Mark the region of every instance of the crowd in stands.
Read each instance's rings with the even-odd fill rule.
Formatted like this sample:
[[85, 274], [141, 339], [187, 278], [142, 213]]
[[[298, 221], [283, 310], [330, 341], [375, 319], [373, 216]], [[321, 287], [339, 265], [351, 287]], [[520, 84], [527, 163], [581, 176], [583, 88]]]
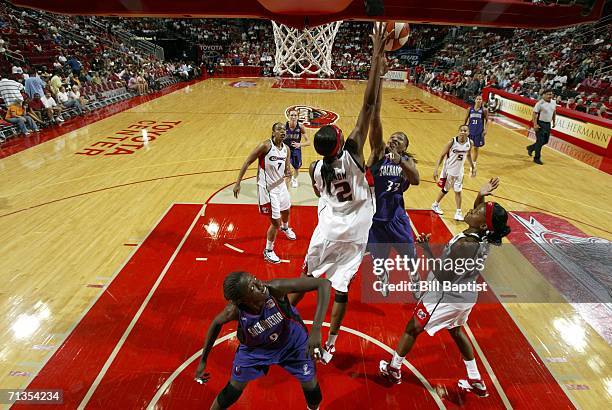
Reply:
[[612, 32], [610, 23], [587, 26], [581, 26], [552, 31], [534, 30], [519, 30], [463, 29], [459, 34], [450, 38], [445, 47], [439, 51], [430, 67], [418, 67], [414, 70], [415, 82], [424, 84], [434, 90], [469, 100], [481, 92], [483, 87], [488, 86], [537, 100], [545, 88], [553, 89], [558, 105], [609, 119], [612, 108]]
[[180, 79], [188, 79], [200, 74], [198, 69], [184, 62], [174, 63], [161, 61], [134, 48], [127, 46], [108, 28], [93, 17], [71, 17], [27, 9], [19, 9], [6, 2], [0, 2], [0, 143], [8, 136], [37, 132], [42, 128], [60, 125], [69, 118], [84, 115], [88, 112], [135, 95], [143, 95], [155, 91]]
[[[189, 79], [199, 75], [199, 63], [212, 75], [221, 72], [224, 66], [259, 66], [263, 76], [273, 76], [275, 45], [271, 23], [265, 20], [245, 19], [192, 19], [92, 17], [75, 17], [17, 8], [5, 1], [0, 1], [0, 114], [5, 122], [25, 135], [47, 126], [58, 125], [71, 116], [82, 115], [103, 105], [99, 101], [124, 90], [128, 95], [147, 94], [167, 84], [159, 80], [169, 78]], [[608, 118], [612, 107], [611, 73], [612, 33], [609, 21], [551, 31], [514, 29], [498, 29], [412, 25], [408, 42], [404, 49], [419, 49], [419, 64], [401, 54], [390, 56], [390, 69], [409, 70], [411, 80], [433, 90], [471, 101], [486, 85], [531, 98], [539, 98], [542, 89], [553, 88], [558, 104], [568, 108]], [[345, 22], [340, 27], [334, 43], [332, 66], [337, 78], [362, 79], [367, 78], [370, 49], [370, 23]], [[119, 29], [136, 35], [153, 38], [171, 34], [197, 47], [197, 63], [165, 62], [124, 42], [116, 33]]]

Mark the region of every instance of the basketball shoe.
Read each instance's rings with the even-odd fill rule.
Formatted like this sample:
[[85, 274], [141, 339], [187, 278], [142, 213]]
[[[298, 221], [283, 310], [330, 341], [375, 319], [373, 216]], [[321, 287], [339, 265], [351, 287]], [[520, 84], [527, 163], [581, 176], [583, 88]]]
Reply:
[[472, 379], [468, 378], [469, 379], [462, 379], [458, 381], [458, 387], [461, 391], [468, 392], [472, 392], [480, 397], [488, 397], [489, 393], [488, 392], [485, 384], [483, 380]]
[[334, 344], [330, 345], [326, 342], [323, 347], [323, 351], [321, 356], [321, 360], [323, 364], [327, 364], [331, 361], [336, 350]]
[[291, 179], [291, 184], [292, 188], [297, 188], [298, 186], [298, 182], [297, 178], [293, 177]]
[[281, 262], [280, 258], [277, 256], [273, 250], [264, 249], [263, 253], [264, 257], [265, 260], [271, 263], [276, 264], [280, 264]]
[[292, 240], [296, 240], [296, 235], [294, 232], [290, 227], [284, 228], [281, 227], [280, 230], [286, 235], [287, 239]]
[[402, 380], [401, 379], [401, 370], [395, 368], [390, 365], [390, 363], [382, 359], [379, 364], [379, 374], [391, 382], [395, 384], [401, 384]]
[[436, 214], [441, 215], [444, 213], [439, 206], [439, 204], [435, 203], [433, 203], [431, 207], [431, 208]]
[[464, 218], [460, 209], [457, 209], [455, 213], [454, 218], [457, 221], [464, 221]]

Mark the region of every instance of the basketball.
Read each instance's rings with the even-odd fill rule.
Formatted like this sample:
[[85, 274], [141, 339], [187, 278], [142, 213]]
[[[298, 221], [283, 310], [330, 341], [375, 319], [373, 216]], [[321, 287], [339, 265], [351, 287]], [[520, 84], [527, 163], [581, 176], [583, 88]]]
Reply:
[[385, 51], [394, 51], [400, 49], [407, 41], [409, 37], [410, 31], [409, 24], [400, 22], [387, 22], [386, 33], [395, 33], [387, 42], [385, 46]]

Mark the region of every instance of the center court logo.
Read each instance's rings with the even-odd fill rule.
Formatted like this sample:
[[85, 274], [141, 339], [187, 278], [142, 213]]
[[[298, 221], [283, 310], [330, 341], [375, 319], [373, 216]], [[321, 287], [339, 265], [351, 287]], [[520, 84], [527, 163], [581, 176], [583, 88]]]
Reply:
[[328, 125], [334, 124], [339, 119], [339, 115], [335, 112], [309, 106], [295, 105], [293, 106], [289, 106], [285, 111], [286, 118], [289, 119], [289, 115], [290, 111], [295, 110], [298, 112], [298, 116], [299, 122], [308, 128], [319, 128]]

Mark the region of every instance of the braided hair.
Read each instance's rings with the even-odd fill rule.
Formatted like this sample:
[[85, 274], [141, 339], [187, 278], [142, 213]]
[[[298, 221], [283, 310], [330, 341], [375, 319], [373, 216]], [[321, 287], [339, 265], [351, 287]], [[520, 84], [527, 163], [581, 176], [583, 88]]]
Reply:
[[333, 167], [333, 163], [335, 160], [342, 147], [339, 146], [341, 139], [341, 132], [339, 128], [331, 125], [322, 126], [315, 134], [314, 139], [314, 147], [317, 153], [323, 156], [323, 161], [321, 169], [321, 174], [323, 181], [324, 188], [330, 195], [333, 180], [335, 176], [335, 172]]
[[243, 292], [241, 286], [243, 279], [249, 273], [242, 271], [235, 271], [228, 274], [225, 278], [223, 284], [223, 291], [225, 299], [232, 302], [237, 302], [241, 300], [243, 296]]
[[507, 225], [508, 215], [507, 211], [498, 203], [494, 202], [487, 202], [486, 205], [487, 225], [488, 229], [485, 235], [488, 243], [498, 246], [501, 245], [502, 238], [506, 236], [511, 232], [511, 228]]

